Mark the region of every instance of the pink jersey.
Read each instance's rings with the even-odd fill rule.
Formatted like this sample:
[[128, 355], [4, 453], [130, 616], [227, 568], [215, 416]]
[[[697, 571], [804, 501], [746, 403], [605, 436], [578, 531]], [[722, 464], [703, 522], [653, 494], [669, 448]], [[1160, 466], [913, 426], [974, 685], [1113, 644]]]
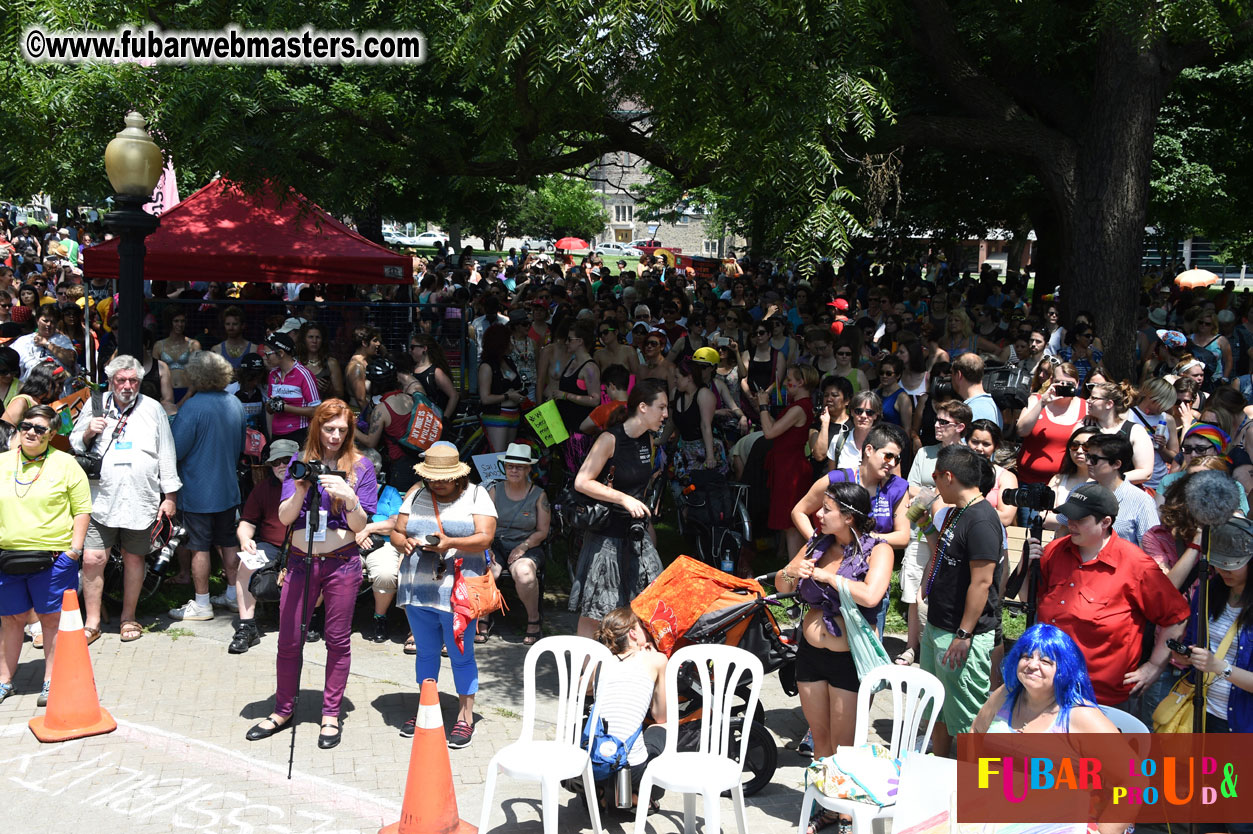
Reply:
[[[318, 393], [315, 379], [306, 367], [297, 362], [287, 374], [283, 374], [281, 368], [276, 368], [270, 371], [266, 398], [280, 397], [288, 406], [309, 407], [318, 405], [321, 401]], [[290, 434], [310, 425], [310, 418], [285, 411], [272, 416], [272, 432], [275, 436]]]

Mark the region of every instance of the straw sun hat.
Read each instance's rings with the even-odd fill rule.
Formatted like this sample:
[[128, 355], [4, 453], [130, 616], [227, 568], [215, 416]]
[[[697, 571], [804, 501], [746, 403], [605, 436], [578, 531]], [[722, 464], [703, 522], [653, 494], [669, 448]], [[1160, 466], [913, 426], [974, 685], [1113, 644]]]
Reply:
[[435, 443], [426, 451], [423, 461], [415, 467], [415, 472], [421, 477], [428, 480], [437, 481], [455, 480], [467, 476], [470, 472], [470, 466], [461, 461], [457, 447], [448, 441], [440, 441]]

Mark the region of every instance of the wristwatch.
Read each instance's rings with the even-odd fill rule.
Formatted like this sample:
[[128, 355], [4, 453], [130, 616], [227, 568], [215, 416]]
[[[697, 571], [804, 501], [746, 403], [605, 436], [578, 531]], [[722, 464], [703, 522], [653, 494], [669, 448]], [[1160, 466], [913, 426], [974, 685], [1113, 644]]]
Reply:
[[955, 639], [967, 640], [971, 640], [973, 638], [973, 634], [970, 632], [960, 628], [958, 628], [954, 633]]
[[1229, 662], [1223, 672], [1223, 678], [1229, 679], [1233, 671], [1232, 665]]

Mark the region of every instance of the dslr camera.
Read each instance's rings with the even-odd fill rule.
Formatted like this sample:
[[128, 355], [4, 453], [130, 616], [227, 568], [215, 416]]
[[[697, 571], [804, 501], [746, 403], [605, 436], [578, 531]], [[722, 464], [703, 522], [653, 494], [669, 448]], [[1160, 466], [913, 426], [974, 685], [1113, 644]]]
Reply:
[[651, 516], [647, 515], [642, 518], [631, 518], [628, 525], [626, 538], [635, 543], [639, 543], [646, 537]]
[[1039, 512], [1054, 510], [1056, 499], [1055, 492], [1045, 484], [1036, 483], [1023, 485], [1017, 488], [1006, 489], [1002, 490], [1001, 500], [1012, 506], [1029, 509]]
[[283, 412], [285, 409], [285, 401], [279, 397], [272, 397], [264, 401], [264, 407], [265, 411], [271, 414], [275, 414]]
[[322, 475], [335, 475], [341, 477], [347, 477], [347, 472], [333, 469], [321, 461], [304, 461], [293, 459], [290, 464], [288, 470], [289, 476], [294, 480], [304, 480], [312, 484], [317, 482]]

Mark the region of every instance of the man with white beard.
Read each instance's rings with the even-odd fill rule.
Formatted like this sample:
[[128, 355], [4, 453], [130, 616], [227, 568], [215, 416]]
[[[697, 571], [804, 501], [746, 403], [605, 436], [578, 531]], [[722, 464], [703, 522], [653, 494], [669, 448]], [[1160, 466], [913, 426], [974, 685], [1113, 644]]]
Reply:
[[134, 615], [146, 570], [145, 557], [152, 549], [151, 530], [159, 517], [174, 517], [177, 493], [183, 485], [178, 475], [175, 448], [169, 421], [160, 402], [138, 392], [145, 372], [140, 362], [132, 356], [118, 355], [105, 367], [109, 390], [101, 399], [100, 413], [96, 415], [93, 401], [86, 401], [69, 440], [76, 453], [91, 451], [101, 456], [100, 478], [91, 480], [93, 511], [86, 539], [82, 568], [86, 634], [89, 645], [99, 637], [104, 569], [109, 551], [120, 542], [124, 566], [123, 595], [120, 634], [123, 643], [138, 639], [143, 632]]

